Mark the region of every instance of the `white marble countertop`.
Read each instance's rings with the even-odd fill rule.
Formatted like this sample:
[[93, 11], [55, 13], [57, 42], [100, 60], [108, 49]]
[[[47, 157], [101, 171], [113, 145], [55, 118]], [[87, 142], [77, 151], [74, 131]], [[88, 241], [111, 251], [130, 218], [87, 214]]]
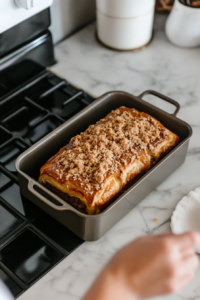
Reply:
[[[57, 45], [55, 50], [57, 63], [50, 69], [60, 76], [65, 78], [74, 85], [84, 90], [93, 96], [97, 97], [110, 90], [122, 90], [137, 95], [148, 89], [153, 89], [177, 100], [182, 105], [178, 117], [192, 125], [194, 133], [190, 143], [189, 149], [185, 163], [105, 235], [99, 240], [95, 242], [86, 242], [53, 269], [19, 298], [19, 300], [77, 300], [81, 298], [101, 269], [118, 249], [128, 242], [141, 235], [148, 234], [154, 234], [170, 230], [170, 218], [175, 207], [179, 200], [190, 191], [200, 186], [200, 48], [192, 49], [184, 49], [178, 48], [169, 43], [163, 32], [165, 17], [161, 15], [156, 17], [155, 29], [153, 41], [147, 48], [136, 52], [115, 52], [102, 47], [95, 39], [95, 24], [90, 25]], [[183, 290], [176, 295], [155, 298], [170, 300], [192, 299], [196, 300], [200, 299], [200, 267], [193, 281]], [[154, 218], [158, 218], [158, 222], [154, 222]]]

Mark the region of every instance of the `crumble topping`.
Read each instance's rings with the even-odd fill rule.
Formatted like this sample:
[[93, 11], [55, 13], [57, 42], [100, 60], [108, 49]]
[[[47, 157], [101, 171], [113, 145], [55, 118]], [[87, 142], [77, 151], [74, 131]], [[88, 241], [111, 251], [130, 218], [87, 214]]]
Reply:
[[72, 179], [82, 181], [84, 184], [84, 188], [89, 192], [91, 188], [97, 190], [102, 188], [106, 177], [113, 174], [119, 174], [123, 168], [132, 162], [137, 159], [138, 155], [143, 152], [147, 153], [155, 151], [155, 144], [164, 139], [166, 139], [169, 132], [167, 129], [160, 127], [158, 123], [150, 116], [146, 114], [143, 114], [133, 109], [127, 110], [124, 106], [118, 109], [111, 112], [108, 116], [96, 123], [96, 125], [92, 125], [84, 132], [72, 138], [70, 142], [73, 146], [72, 149], [64, 150], [61, 154], [59, 159], [56, 163], [56, 172], [60, 178], [64, 175], [66, 180]]

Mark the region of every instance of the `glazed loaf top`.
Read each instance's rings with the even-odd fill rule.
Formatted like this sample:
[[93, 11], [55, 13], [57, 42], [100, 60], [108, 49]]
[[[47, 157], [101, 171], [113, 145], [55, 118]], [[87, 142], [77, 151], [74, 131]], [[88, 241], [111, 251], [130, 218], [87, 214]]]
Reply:
[[110, 113], [103, 119], [91, 126], [84, 132], [72, 138], [69, 144], [64, 147], [43, 166], [40, 173], [39, 182], [43, 183], [47, 182], [56, 188], [72, 197], [78, 198], [85, 203], [88, 213], [92, 214], [100, 212], [103, 206], [127, 184], [132, 179], [138, 175], [148, 170], [151, 166], [157, 162], [162, 155], [168, 152], [177, 144], [179, 140], [178, 136], [166, 128], [158, 121], [148, 114], [132, 109], [124, 107], [120, 107]]

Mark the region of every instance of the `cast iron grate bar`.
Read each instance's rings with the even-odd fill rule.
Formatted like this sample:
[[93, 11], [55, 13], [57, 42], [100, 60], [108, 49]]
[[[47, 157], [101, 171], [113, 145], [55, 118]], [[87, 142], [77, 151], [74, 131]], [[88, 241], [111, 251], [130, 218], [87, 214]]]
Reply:
[[25, 90], [29, 88], [38, 82], [42, 79], [46, 78], [50, 73], [45, 70], [46, 71], [42, 71], [40, 76], [37, 75], [34, 79], [29, 82], [24, 86], [24, 85], [15, 89], [15, 90], [11, 92], [13, 93], [9, 93], [5, 96], [7, 97], [1, 97], [0, 100], [0, 106], [4, 104], [11, 99], [19, 94]]
[[43, 111], [47, 111], [48, 113], [48, 111], [39, 105], [35, 102], [33, 101], [28, 97], [24, 97], [24, 100], [29, 103], [41, 110]]
[[62, 104], [62, 108], [63, 108], [69, 103], [75, 99], [81, 96], [83, 93], [84, 92], [80, 91], [79, 92], [67, 100]]
[[4, 167], [3, 168], [1, 161], [0, 164], [0, 172], [4, 173], [4, 174], [14, 182], [18, 184], [18, 180], [17, 176], [14, 175], [10, 172]]
[[[58, 222], [42, 211], [27, 199], [20, 194], [19, 184], [15, 167], [15, 161], [18, 156], [33, 144], [56, 128], [75, 114], [91, 103], [95, 100], [85, 93], [85, 92], [74, 87], [64, 80], [51, 73], [46, 71], [42, 71], [31, 80], [0, 99], [0, 217], [1, 221], [0, 234], [0, 275], [10, 288], [16, 298], [20, 295], [63, 259], [84, 242], [82, 240]], [[32, 264], [32, 271], [26, 267]], [[32, 239], [34, 242], [32, 248], [28, 245], [32, 243]]]
[[39, 99], [43, 98], [47, 96], [62, 86], [66, 84], [66, 82], [65, 81], [61, 81], [61, 82], [51, 88], [39, 96]]

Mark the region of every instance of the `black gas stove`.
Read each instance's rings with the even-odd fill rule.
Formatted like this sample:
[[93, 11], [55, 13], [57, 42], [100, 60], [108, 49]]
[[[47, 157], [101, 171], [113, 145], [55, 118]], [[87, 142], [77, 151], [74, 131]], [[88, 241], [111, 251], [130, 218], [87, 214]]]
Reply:
[[16, 297], [25, 291], [41, 277], [84, 242], [81, 239], [64, 227], [41, 210], [20, 194], [19, 186], [15, 164], [16, 159], [22, 152], [56, 128], [75, 114], [91, 103], [94, 100], [83, 91], [79, 90], [31, 60], [27, 59], [8, 68], [1, 72], [0, 85], [0, 276]]

